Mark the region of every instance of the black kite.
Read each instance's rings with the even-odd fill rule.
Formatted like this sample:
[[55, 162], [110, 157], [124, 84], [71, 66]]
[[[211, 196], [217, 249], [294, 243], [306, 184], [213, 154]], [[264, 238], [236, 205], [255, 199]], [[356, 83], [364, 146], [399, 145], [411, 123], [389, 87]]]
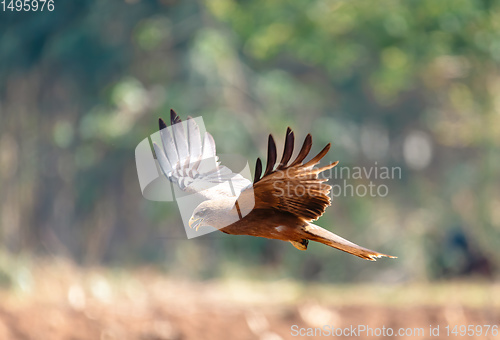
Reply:
[[[218, 163], [213, 139], [209, 133], [205, 134], [203, 144], [199, 129], [194, 120], [188, 117], [185, 131], [177, 114], [171, 109], [172, 130], [167, 129], [165, 122], [160, 118], [159, 124], [164, 152], [158, 145], [154, 144], [155, 152], [162, 170], [167, 177], [185, 191], [201, 193], [206, 200], [195, 209], [189, 222], [190, 227], [211, 226], [225, 233], [235, 235], [247, 235], [288, 241], [301, 250], [306, 250], [309, 240], [318, 242], [336, 248], [364, 259], [373, 261], [380, 257], [393, 257], [359, 246], [311, 222], [322, 216], [325, 210], [331, 204], [329, 194], [332, 186], [324, 183], [326, 179], [317, 177], [320, 173], [337, 165], [339, 161], [319, 168], [314, 168], [330, 149], [330, 144], [309, 161], [303, 162], [311, 150], [312, 136], [308, 134], [296, 158], [290, 162], [294, 149], [294, 132], [287, 128], [284, 150], [281, 159], [277, 164], [277, 153], [274, 138], [269, 134], [267, 163], [263, 176], [261, 159], [257, 159], [254, 179], [253, 183]], [[212, 166], [203, 166], [201, 161], [211, 157], [214, 161]], [[230, 180], [231, 186], [222, 185]]]

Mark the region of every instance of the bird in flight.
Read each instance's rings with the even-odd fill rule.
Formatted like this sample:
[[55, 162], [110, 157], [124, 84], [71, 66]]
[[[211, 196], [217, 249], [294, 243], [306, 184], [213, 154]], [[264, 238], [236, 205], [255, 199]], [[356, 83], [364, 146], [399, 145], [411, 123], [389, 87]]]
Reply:
[[[197, 229], [204, 226], [210, 226], [230, 235], [246, 235], [287, 241], [300, 250], [306, 250], [310, 241], [318, 242], [370, 261], [383, 257], [396, 258], [391, 256], [359, 246], [327, 230], [312, 223], [323, 215], [326, 208], [331, 204], [329, 194], [332, 187], [324, 182], [328, 180], [317, 175], [337, 165], [338, 161], [322, 167], [315, 167], [331, 148], [329, 143], [315, 157], [304, 163], [312, 147], [312, 137], [308, 133], [296, 158], [291, 161], [295, 142], [294, 134], [289, 127], [286, 133], [284, 149], [281, 159], [278, 164], [276, 145], [273, 136], [269, 134], [267, 163], [262, 175], [263, 165], [258, 157], [253, 182], [232, 171], [217, 161], [215, 141], [207, 131], [202, 139], [200, 131], [194, 119], [190, 117], [183, 124], [175, 111], [170, 110], [171, 129], [160, 117], [159, 122], [160, 133], [163, 149], [156, 142], [153, 145], [160, 168], [166, 177], [187, 193], [199, 193], [205, 200], [195, 208], [189, 221], [189, 226]], [[206, 159], [213, 159], [207, 165]]]

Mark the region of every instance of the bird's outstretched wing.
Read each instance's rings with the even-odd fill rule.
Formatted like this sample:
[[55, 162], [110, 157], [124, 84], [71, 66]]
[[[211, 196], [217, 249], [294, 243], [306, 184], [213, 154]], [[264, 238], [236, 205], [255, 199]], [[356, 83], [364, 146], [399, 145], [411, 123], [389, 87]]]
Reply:
[[170, 110], [171, 128], [167, 127], [163, 119], [159, 119], [160, 133], [163, 149], [155, 142], [153, 145], [160, 167], [167, 178], [178, 185], [180, 189], [189, 193], [199, 193], [209, 199], [238, 196], [242, 190], [251, 185], [250, 181], [242, 176], [234, 173], [228, 168], [220, 164], [216, 152], [216, 146], [213, 138], [207, 131], [202, 139], [200, 128], [190, 116], [184, 124], [174, 110]]
[[290, 162], [294, 147], [294, 134], [289, 127], [286, 133], [284, 150], [281, 160], [277, 166], [277, 155], [275, 141], [269, 134], [268, 147], [268, 157], [265, 171], [262, 177], [262, 160], [257, 159], [254, 182], [255, 208], [272, 207], [280, 211], [291, 213], [305, 221], [312, 221], [322, 216], [325, 210], [330, 204], [329, 194], [331, 186], [324, 183], [328, 179], [317, 177], [320, 173], [336, 166], [338, 162], [333, 163], [320, 168], [314, 168], [330, 149], [330, 144], [326, 145], [324, 149], [304, 165], [303, 161], [309, 153], [312, 145], [312, 138], [309, 133], [305, 139], [301, 149], [294, 161]]
[[[276, 147], [273, 137], [269, 135], [267, 166], [262, 176], [262, 160], [257, 159], [253, 189], [256, 209], [279, 211], [285, 215], [294, 215], [301, 223], [298, 229], [288, 229], [288, 234], [279, 236], [273, 235], [273, 237], [290, 241], [295, 247], [301, 250], [307, 250], [308, 240], [319, 242], [365, 259], [373, 261], [380, 257], [395, 257], [365, 248], [351, 242], [325, 229], [310, 223], [322, 216], [325, 210], [330, 204], [329, 194], [332, 186], [324, 183], [328, 179], [317, 176], [322, 172], [332, 168], [337, 165], [338, 161], [320, 168], [314, 168], [330, 149], [330, 143], [313, 158], [305, 163], [302, 163], [309, 153], [312, 145], [312, 136], [308, 134], [297, 157], [290, 163], [294, 145], [294, 135], [289, 127], [286, 134], [285, 146], [281, 160], [277, 166], [277, 156]], [[245, 197], [247, 191], [243, 191], [241, 196]]]

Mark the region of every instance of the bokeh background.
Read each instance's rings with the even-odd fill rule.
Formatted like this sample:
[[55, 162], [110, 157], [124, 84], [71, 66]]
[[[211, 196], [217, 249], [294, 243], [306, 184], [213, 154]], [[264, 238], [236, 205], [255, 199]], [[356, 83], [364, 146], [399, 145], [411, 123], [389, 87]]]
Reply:
[[[0, 338], [39, 339], [38, 326], [50, 339], [141, 338], [161, 339], [246, 338], [287, 339], [292, 325], [350, 324], [368, 322], [375, 327], [403, 324], [424, 327], [434, 323], [499, 323], [500, 201], [500, 3], [488, 0], [270, 1], [78, 0], [55, 3], [54, 12], [0, 12], [0, 284], [4, 303], [0, 301]], [[299, 140], [312, 132], [315, 152], [331, 141], [333, 147], [325, 161], [339, 160], [345, 167], [399, 167], [402, 176], [394, 179], [350, 179], [349, 185], [387, 185], [387, 197], [337, 196], [318, 224], [366, 247], [399, 256], [397, 260], [364, 261], [327, 247], [313, 244], [304, 253], [283, 242], [217, 233], [187, 241], [176, 202], [149, 202], [141, 196], [133, 153], [138, 143], [157, 130], [157, 117], [167, 117], [171, 107], [182, 116], [202, 116], [218, 147], [218, 152], [246, 155], [252, 168], [257, 157], [265, 158], [267, 134], [272, 133], [281, 145], [287, 126], [293, 127]], [[42, 308], [54, 314], [35, 318]], [[343, 184], [335, 177], [329, 184]]]

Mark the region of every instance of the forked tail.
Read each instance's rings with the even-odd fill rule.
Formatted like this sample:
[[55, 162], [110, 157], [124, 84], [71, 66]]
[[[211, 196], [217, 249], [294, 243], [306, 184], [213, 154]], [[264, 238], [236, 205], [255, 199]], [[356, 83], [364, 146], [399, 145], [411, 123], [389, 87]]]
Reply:
[[376, 261], [376, 258], [384, 257], [393, 258], [397, 258], [397, 257], [380, 253], [360, 246], [349, 241], [325, 229], [310, 223], [304, 227], [305, 234], [307, 235], [307, 239], [324, 244], [351, 254], [370, 261]]

